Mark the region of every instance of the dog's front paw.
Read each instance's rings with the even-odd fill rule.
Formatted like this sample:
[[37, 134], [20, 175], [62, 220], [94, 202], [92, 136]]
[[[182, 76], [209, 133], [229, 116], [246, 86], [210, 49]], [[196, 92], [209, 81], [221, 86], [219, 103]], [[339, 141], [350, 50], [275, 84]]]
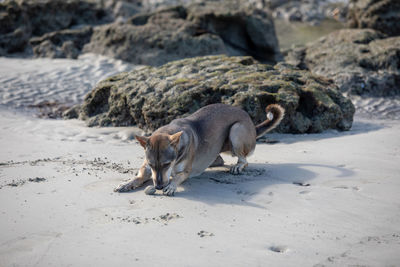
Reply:
[[177, 185], [173, 182], [169, 183], [163, 190], [163, 194], [170, 196], [173, 196], [177, 188]]
[[127, 181], [129, 182], [122, 183], [115, 188], [114, 187], [114, 192], [126, 192], [131, 191], [137, 188], [139, 185], [138, 181], [135, 179], [136, 180]]

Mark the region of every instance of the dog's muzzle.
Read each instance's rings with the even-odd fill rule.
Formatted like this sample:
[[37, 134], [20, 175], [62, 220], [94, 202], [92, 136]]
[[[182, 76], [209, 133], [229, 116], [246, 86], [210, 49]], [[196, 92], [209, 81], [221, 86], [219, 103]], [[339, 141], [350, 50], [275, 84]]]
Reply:
[[155, 189], [160, 190], [164, 189], [163, 188], [163, 185], [161, 185], [157, 184], [155, 187]]
[[161, 172], [157, 172], [156, 180], [156, 184], [155, 187], [158, 191], [159, 190], [163, 189], [164, 186], [163, 185], [162, 173]]

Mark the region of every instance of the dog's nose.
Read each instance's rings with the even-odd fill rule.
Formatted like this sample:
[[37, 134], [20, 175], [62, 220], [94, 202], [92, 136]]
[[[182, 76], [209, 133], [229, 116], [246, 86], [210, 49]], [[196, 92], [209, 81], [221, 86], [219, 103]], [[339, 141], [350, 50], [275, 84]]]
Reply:
[[163, 186], [161, 185], [157, 185], [154, 187], [158, 190], [164, 189], [163, 188]]

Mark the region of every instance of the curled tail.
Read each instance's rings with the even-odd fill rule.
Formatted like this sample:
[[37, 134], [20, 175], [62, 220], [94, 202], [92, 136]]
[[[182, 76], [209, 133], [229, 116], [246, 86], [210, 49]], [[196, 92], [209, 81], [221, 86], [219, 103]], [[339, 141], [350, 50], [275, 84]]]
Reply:
[[261, 137], [261, 136], [270, 131], [279, 125], [284, 116], [285, 112], [284, 108], [277, 104], [271, 104], [266, 107], [267, 119], [263, 122], [257, 125], [256, 128], [256, 132], [257, 138]]

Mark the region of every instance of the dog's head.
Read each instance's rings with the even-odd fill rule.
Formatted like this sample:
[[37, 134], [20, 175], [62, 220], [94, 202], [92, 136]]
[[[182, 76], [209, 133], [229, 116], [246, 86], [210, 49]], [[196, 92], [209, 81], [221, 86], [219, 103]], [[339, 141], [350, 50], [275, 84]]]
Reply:
[[177, 149], [182, 132], [178, 132], [178, 133], [171, 135], [161, 133], [155, 134], [149, 137], [139, 136], [134, 136], [139, 142], [141, 146], [145, 149], [145, 154], [147, 162], [151, 169], [152, 173], [152, 177], [155, 188], [159, 190], [163, 189], [169, 183], [172, 170], [178, 155]]

